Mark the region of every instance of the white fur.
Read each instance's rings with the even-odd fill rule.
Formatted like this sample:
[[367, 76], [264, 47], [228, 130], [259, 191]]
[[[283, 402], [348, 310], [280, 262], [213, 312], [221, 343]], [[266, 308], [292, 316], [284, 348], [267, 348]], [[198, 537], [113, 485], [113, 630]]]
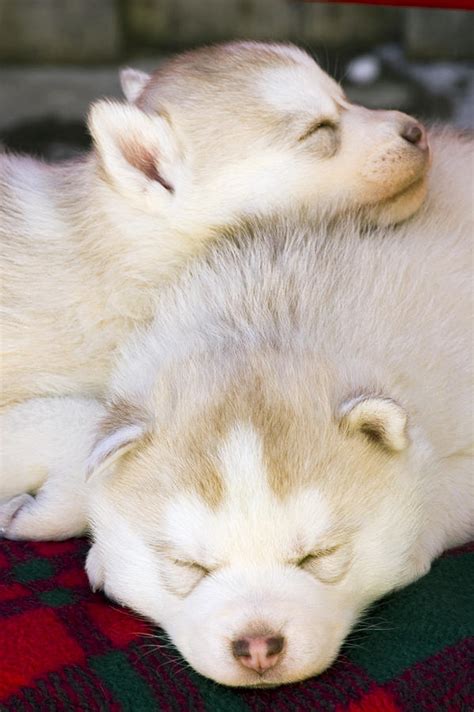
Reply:
[[261, 79], [259, 89], [266, 102], [281, 111], [293, 112], [297, 106], [299, 111], [305, 111], [316, 118], [319, 115], [337, 120], [338, 114], [336, 102], [343, 101], [344, 94], [340, 86], [320, 69], [317, 65], [312, 65], [302, 77], [297, 65], [295, 66], [274, 68], [264, 73]]
[[[82, 398], [56, 398], [33, 399], [9, 408], [0, 413], [0, 501], [0, 525], [3, 535], [10, 538], [43, 539], [59, 539], [83, 534], [87, 526], [87, 518], [85, 505], [86, 455], [91, 449], [94, 442], [99, 421], [104, 417], [106, 410], [99, 402]], [[36, 493], [36, 499], [27, 494], [11, 499], [17, 492]]]
[[[229, 545], [235, 555], [243, 564], [259, 566], [268, 558], [269, 546], [275, 545], [275, 557], [283, 555], [290, 559], [301, 558], [301, 549], [312, 550], [331, 530], [331, 521], [328, 504], [316, 487], [301, 490], [289, 503], [282, 503], [268, 488], [267, 476], [258, 435], [252, 428], [240, 422], [220, 446], [218, 456], [219, 465], [226, 487], [226, 497], [222, 508], [216, 513], [197, 498], [183, 493], [167, 505], [163, 518], [163, 537], [175, 545], [189, 561], [202, 561], [211, 568], [229, 556]], [[288, 534], [283, 538], [283, 543], [273, 538], [273, 532], [282, 528], [284, 522]], [[203, 531], [211, 543], [210, 553], [199, 549]], [[313, 521], [313, 528], [309, 537], [301, 522]], [[225, 546], [221, 552], [220, 542], [225, 542]], [[249, 539], [253, 544], [249, 550]]]

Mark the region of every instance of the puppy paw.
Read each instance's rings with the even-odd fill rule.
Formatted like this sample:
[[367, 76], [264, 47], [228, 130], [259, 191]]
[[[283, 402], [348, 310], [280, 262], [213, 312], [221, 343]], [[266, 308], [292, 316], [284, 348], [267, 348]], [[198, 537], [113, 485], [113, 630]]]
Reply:
[[98, 548], [97, 544], [94, 544], [89, 551], [86, 561], [85, 568], [89, 581], [91, 587], [94, 592], [103, 589], [105, 584], [105, 569], [103, 565], [102, 558]]
[[17, 529], [15, 520], [22, 510], [30, 508], [34, 505], [35, 500], [30, 494], [22, 494], [6, 500], [0, 500], [0, 538], [15, 539], [19, 539], [23, 538]]

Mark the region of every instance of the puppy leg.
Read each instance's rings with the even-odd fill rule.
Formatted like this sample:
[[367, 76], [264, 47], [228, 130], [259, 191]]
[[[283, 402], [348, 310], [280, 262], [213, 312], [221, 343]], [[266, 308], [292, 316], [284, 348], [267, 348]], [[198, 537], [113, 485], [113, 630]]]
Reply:
[[105, 583], [105, 570], [100, 552], [97, 544], [93, 544], [88, 553], [85, 566], [86, 573], [88, 577], [90, 585], [93, 591], [103, 590]]
[[5, 500], [0, 500], [0, 537], [6, 537], [7, 530], [10, 526], [18, 511], [22, 508], [24, 504], [29, 504], [33, 499], [30, 495], [24, 494]]
[[52, 472], [61, 477], [75, 477], [75, 471], [84, 467], [85, 460], [94, 441], [96, 426], [106, 410], [99, 402], [91, 399], [68, 397], [46, 397], [32, 399], [4, 409], [0, 414], [0, 499], [7, 499], [19, 494], [35, 492], [47, 482]]
[[8, 500], [0, 500], [0, 536], [10, 539], [51, 540], [58, 540], [81, 535], [87, 530], [85, 495], [81, 488], [77, 487], [72, 479], [52, 478], [46, 482], [35, 497], [28, 494], [18, 495]]
[[[61, 539], [82, 534], [87, 529], [85, 498], [86, 460], [95, 438], [96, 427], [106, 411], [101, 404], [93, 400], [69, 397], [65, 398], [40, 398], [27, 401], [4, 411], [1, 418], [3, 430], [2, 438], [0, 478], [0, 536], [13, 539]], [[30, 495], [36, 491], [36, 498]]]

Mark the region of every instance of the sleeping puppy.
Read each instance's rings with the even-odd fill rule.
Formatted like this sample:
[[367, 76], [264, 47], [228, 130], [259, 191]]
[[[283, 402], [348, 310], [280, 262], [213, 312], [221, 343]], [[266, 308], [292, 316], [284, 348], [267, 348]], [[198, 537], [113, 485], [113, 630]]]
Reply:
[[[68, 417], [68, 410], [89, 405], [65, 399], [54, 402], [56, 423], [67, 422], [67, 433], [79, 432], [79, 450], [93, 442], [89, 457], [80, 462], [76, 473], [54, 471], [37, 501], [24, 494], [2, 507], [5, 535], [42, 537], [46, 501], [80, 501], [82, 483], [91, 475], [85, 490], [94, 543], [86, 563], [91, 585], [163, 626], [185, 659], [199, 672], [225, 685], [254, 687], [287, 683], [321, 673], [336, 657], [343, 640], [363, 610], [376, 599], [421, 577], [444, 549], [465, 542], [474, 534], [472, 398], [472, 218], [468, 210], [459, 211], [462, 186], [450, 205], [450, 195], [435, 194], [414, 219], [395, 229], [383, 229], [367, 238], [349, 221], [318, 231], [302, 217], [240, 223], [226, 232], [204, 260], [197, 261], [162, 297], [153, 326], [132, 339], [113, 378], [105, 414], [97, 403], [89, 417]], [[49, 509], [49, 521], [56, 519], [60, 536], [69, 525], [57, 506]], [[470, 147], [460, 143], [459, 150], [464, 156]], [[40, 434], [45, 421], [36, 417]]]
[[314, 219], [356, 210], [373, 222], [388, 223], [402, 221], [418, 209], [425, 195], [429, 151], [425, 131], [415, 120], [399, 112], [371, 111], [349, 104], [340, 86], [324, 73], [304, 51], [290, 45], [241, 42], [193, 51], [171, 59], [150, 76], [130, 71], [124, 74], [125, 91], [134, 104], [101, 101], [93, 106], [88, 120], [95, 146], [93, 153], [68, 163], [48, 165], [28, 157], [0, 155], [0, 238], [2, 242], [2, 404], [40, 395], [74, 394], [102, 397], [115, 351], [135, 325], [149, 323], [155, 307], [156, 287], [169, 281], [184, 262], [201, 252], [216, 233], [214, 227], [228, 225], [238, 216], [301, 206], [310, 210]]

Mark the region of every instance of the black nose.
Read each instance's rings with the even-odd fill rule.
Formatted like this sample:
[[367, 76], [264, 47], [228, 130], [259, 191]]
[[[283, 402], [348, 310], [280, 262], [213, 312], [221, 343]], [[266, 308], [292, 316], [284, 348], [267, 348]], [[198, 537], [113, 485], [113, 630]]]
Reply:
[[417, 145], [421, 144], [425, 133], [423, 128], [419, 123], [411, 122], [406, 124], [403, 128], [401, 132], [401, 136], [407, 141], [412, 144]]

